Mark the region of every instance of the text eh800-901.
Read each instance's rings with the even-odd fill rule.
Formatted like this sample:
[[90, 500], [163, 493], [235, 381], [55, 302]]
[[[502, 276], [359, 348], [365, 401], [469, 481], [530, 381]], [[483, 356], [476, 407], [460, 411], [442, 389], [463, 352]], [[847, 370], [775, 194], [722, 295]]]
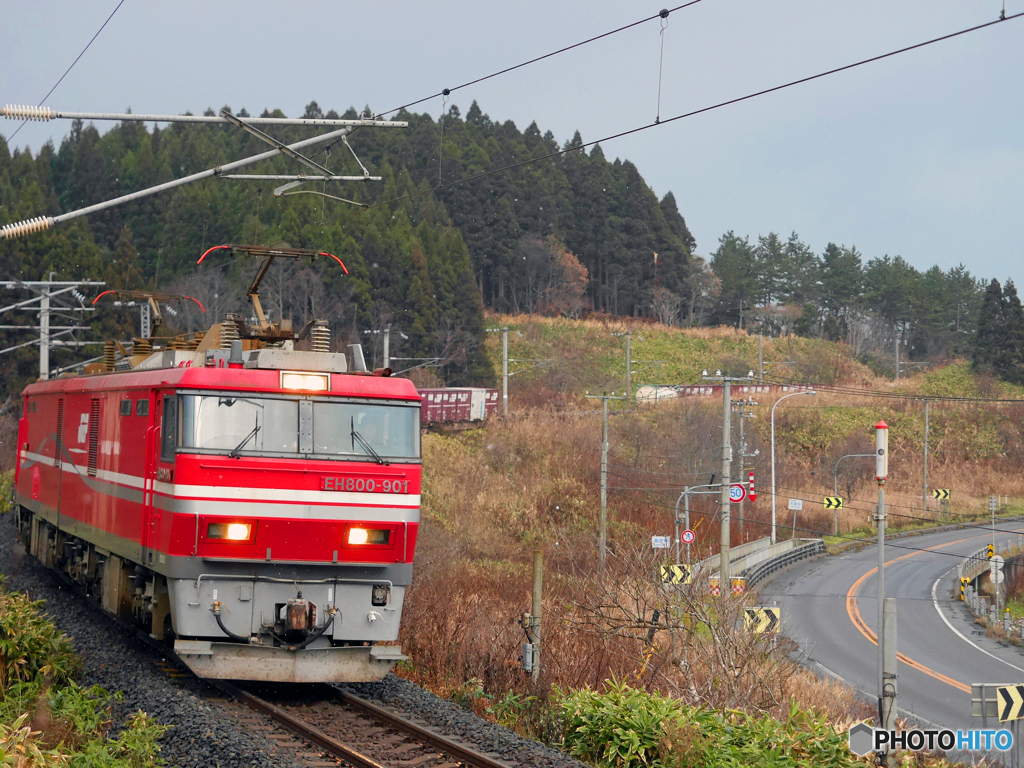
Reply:
[[324, 476], [321, 480], [321, 491], [387, 493], [407, 494], [409, 485], [408, 481], [396, 479], [383, 479], [356, 477], [350, 476], [346, 477]]

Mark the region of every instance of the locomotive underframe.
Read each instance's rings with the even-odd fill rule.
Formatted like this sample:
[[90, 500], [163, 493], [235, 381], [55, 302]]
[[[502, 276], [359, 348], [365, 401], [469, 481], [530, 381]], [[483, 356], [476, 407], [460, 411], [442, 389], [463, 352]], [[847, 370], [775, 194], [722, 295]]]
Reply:
[[[67, 575], [120, 621], [138, 626], [158, 640], [173, 641], [176, 653], [199, 677], [280, 682], [368, 682], [382, 679], [397, 661], [405, 659], [399, 647], [375, 644], [396, 640], [406, 587], [411, 582], [412, 564], [375, 565], [355, 564], [261, 563], [257, 573], [254, 564], [190, 557], [162, 557], [151, 567], [89, 542], [80, 523], [75, 534], [58, 527], [55, 510], [42, 509], [38, 513], [19, 503], [18, 531], [27, 553], [46, 565]], [[314, 623], [300, 636], [283, 631], [282, 610], [297, 595], [314, 606]], [[249, 643], [228, 641], [225, 631], [249, 639]], [[221, 613], [222, 630], [214, 613], [215, 604]], [[324, 634], [305, 644], [318, 631]]]

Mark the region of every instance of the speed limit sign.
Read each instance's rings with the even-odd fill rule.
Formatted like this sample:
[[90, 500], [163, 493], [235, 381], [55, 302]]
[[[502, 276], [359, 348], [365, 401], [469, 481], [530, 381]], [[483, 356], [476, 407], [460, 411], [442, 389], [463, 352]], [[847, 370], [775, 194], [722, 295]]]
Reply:
[[738, 503], [742, 501], [746, 498], [746, 488], [741, 484], [737, 483], [730, 486], [729, 491], [729, 498], [732, 503]]
[[687, 544], [693, 543], [695, 539], [695, 534], [693, 530], [686, 529], [682, 534], [682, 541]]

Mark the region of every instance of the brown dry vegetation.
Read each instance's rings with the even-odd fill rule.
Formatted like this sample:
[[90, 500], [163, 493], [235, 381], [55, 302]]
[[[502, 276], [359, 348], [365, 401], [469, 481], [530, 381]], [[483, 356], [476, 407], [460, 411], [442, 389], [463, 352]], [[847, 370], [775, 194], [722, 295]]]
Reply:
[[[425, 434], [423, 517], [414, 586], [407, 601], [401, 640], [415, 660], [403, 673], [436, 690], [501, 717], [502, 706], [518, 706], [520, 727], [537, 732], [539, 722], [526, 697], [544, 698], [552, 688], [600, 687], [610, 676], [693, 703], [781, 714], [791, 698], [821, 711], [839, 725], [871, 714], [850, 689], [799, 670], [767, 639], [736, 631], [741, 608], [757, 597], [708, 601], [702, 584], [676, 593], [661, 589], [656, 574], [661, 561], [649, 547], [651, 534], [672, 534], [673, 509], [682, 486], [706, 483], [720, 470], [721, 399], [683, 399], [612, 415], [610, 429], [608, 578], [596, 577], [601, 435], [599, 403], [584, 398], [586, 384], [615, 377], [595, 370], [609, 361], [593, 356], [587, 337], [635, 326], [594, 320], [571, 324], [582, 336], [557, 334], [567, 321], [536, 319], [520, 323], [517, 357], [558, 357], [555, 367], [511, 379], [511, 417], [462, 434]], [[809, 345], [779, 338], [772, 342], [771, 357], [794, 361], [789, 374], [862, 390], [788, 399], [776, 415], [779, 538], [793, 534], [787, 498], [806, 499], [795, 525], [798, 537], [832, 533], [832, 513], [822, 509], [821, 496], [832, 494], [833, 466], [840, 455], [873, 451], [873, 426], [881, 417], [891, 426], [890, 524], [909, 526], [940, 515], [936, 502], [921, 510], [923, 396], [1017, 396], [1003, 385], [973, 377], [965, 364], [955, 364], [897, 383], [874, 377], [835, 345]], [[1024, 497], [1018, 458], [1024, 454], [1023, 409], [1017, 404], [932, 402], [930, 426], [930, 486], [954, 489], [953, 516], [986, 509], [988, 493]], [[732, 543], [768, 536], [771, 514], [769, 412], [778, 395], [760, 395], [747, 429], [760, 495], [755, 503], [733, 508]], [[532, 552], [544, 551], [543, 678], [535, 688], [518, 665], [524, 633], [518, 619], [529, 609]], [[871, 460], [849, 459], [841, 466], [840, 493], [848, 500], [839, 520], [841, 533], [856, 536], [866, 527], [876, 493]], [[745, 367], [757, 342], [726, 328], [685, 332], [686, 343], [710, 344], [693, 365]], [[702, 496], [691, 499], [692, 527], [697, 532], [694, 560], [718, 551], [718, 498]], [[867, 391], [896, 393], [900, 400], [868, 396]], [[639, 330], [657, 340], [649, 323]]]
[[[754, 597], [707, 600], [707, 583], [698, 583], [678, 592], [663, 589], [655, 576], [662, 561], [649, 547], [650, 534], [671, 532], [672, 510], [660, 506], [655, 491], [617, 490], [610, 500], [608, 579], [596, 576], [600, 433], [600, 413], [537, 409], [470, 433], [424, 435], [424, 454], [427, 478], [415, 584], [407, 600], [402, 641], [416, 662], [404, 673], [435, 690], [475, 704], [479, 711], [507, 694], [544, 696], [554, 684], [563, 689], [598, 686], [611, 676], [694, 703], [783, 714], [792, 696], [844, 722], [857, 712], [852, 694], [796, 672], [772, 638], [740, 631], [742, 610]], [[643, 470], [687, 477], [699, 472], [716, 450], [715, 415], [707, 404], [681, 402], [612, 419], [612, 488], [628, 486]], [[519, 666], [520, 647], [525, 638], [518, 619], [529, 608], [532, 551], [544, 551], [543, 678], [535, 689]], [[698, 530], [704, 550], [716, 535], [710, 516]], [[677, 440], [677, 436], [701, 433], [702, 439]], [[661, 613], [657, 626], [651, 623], [655, 608]]]

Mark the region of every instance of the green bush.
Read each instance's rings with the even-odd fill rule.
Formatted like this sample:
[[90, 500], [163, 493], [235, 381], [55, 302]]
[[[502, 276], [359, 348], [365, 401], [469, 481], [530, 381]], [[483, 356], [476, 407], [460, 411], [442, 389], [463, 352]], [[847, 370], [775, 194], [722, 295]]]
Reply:
[[[73, 768], [147, 768], [160, 764], [158, 740], [168, 728], [154, 722], [141, 712], [131, 718], [116, 738], [109, 738], [112, 703], [120, 699], [120, 694], [111, 694], [98, 686], [83, 688], [73, 680], [82, 667], [69, 639], [41, 614], [42, 601], [31, 601], [26, 595], [5, 592], [0, 578], [0, 766], [43, 768], [66, 766]], [[31, 730], [33, 720], [43, 732]]]
[[47, 678], [57, 685], [65, 683], [74, 677], [81, 668], [69, 639], [41, 614], [42, 601], [33, 601], [23, 594], [6, 592], [0, 579], [0, 697], [4, 697], [11, 686], [19, 682], [30, 682]]
[[649, 693], [613, 680], [608, 682], [602, 694], [587, 688], [560, 696], [559, 704], [561, 746], [574, 756], [599, 768], [726, 768], [784, 766], [795, 768], [826, 766], [841, 768], [866, 764], [848, 750], [846, 734], [837, 732], [823, 717], [800, 709], [794, 703], [786, 720], [781, 721], [769, 716], [755, 716], [736, 711], [722, 713], [685, 705], [656, 693]]

